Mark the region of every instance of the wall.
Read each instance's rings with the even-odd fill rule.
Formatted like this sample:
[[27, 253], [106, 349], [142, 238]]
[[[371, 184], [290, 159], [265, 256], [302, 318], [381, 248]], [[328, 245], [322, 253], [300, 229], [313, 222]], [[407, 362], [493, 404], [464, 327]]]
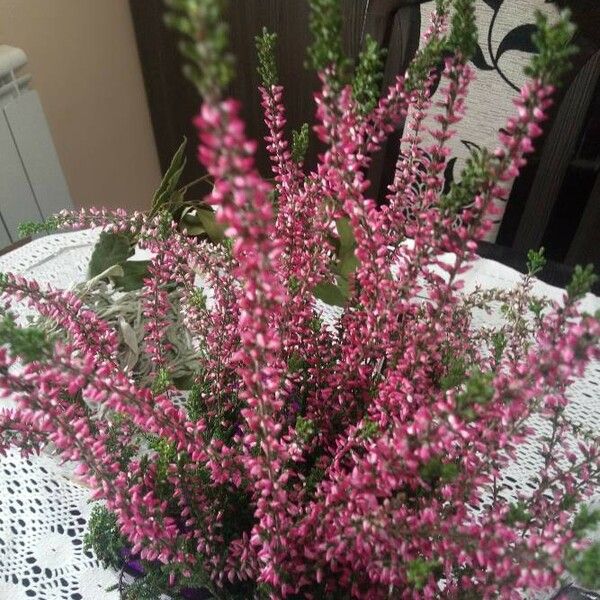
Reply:
[[22, 48], [28, 54], [29, 62], [25, 69], [33, 75], [32, 85], [39, 93], [73, 200], [77, 206], [102, 206], [135, 209], [147, 207], [160, 178], [160, 171], [127, 0], [0, 0], [0, 42]]

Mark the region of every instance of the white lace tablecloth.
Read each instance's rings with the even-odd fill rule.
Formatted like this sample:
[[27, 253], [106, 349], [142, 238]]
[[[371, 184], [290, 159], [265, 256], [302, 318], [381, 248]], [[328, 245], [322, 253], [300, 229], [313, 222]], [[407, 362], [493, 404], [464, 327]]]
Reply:
[[[26, 460], [13, 450], [4, 458], [0, 458], [0, 600], [118, 600], [119, 592], [106, 592], [106, 588], [117, 582], [118, 574], [103, 569], [95, 559], [83, 550], [83, 537], [91, 508], [88, 502], [89, 491], [70, 479], [67, 471], [59, 466], [55, 458], [44, 454]], [[60, 288], [66, 288], [84, 280], [89, 259], [98, 235], [98, 231], [84, 231], [43, 237], [0, 257], [0, 272], [14, 272]], [[572, 418], [600, 432], [600, 363], [590, 364], [584, 378], [573, 385], [570, 391]], [[509, 288], [520, 279], [519, 273], [493, 261], [480, 259], [466, 276], [466, 291], [471, 290], [476, 286]], [[516, 490], [525, 489], [526, 481], [540, 468], [536, 455], [525, 444], [509, 474]], [[563, 291], [537, 281], [534, 292], [559, 300]], [[583, 301], [585, 310], [592, 312], [600, 309], [600, 299], [589, 294]], [[475, 323], [492, 325], [497, 318], [492, 315], [477, 314]]]

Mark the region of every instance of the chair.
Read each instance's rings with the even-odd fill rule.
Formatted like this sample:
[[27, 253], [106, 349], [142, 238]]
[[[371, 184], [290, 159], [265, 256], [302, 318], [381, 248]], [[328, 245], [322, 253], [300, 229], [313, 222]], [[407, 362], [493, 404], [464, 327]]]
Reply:
[[[556, 261], [571, 265], [590, 261], [600, 267], [600, 181], [600, 150], [594, 143], [600, 133], [600, 102], [598, 91], [600, 72], [600, 5], [589, 0], [558, 0], [556, 5], [540, 0], [529, 0], [525, 3], [512, 0], [475, 0], [479, 30], [479, 47], [472, 61], [477, 73], [469, 98], [469, 114], [459, 128], [460, 137], [453, 149], [460, 163], [472, 146], [495, 146], [496, 130], [512, 111], [511, 100], [523, 79], [522, 70], [534, 48], [530, 37], [534, 30], [533, 15], [537, 8], [551, 13], [568, 5], [573, 7], [573, 17], [580, 27], [575, 42], [579, 48], [571, 73], [557, 97], [556, 107], [545, 136], [541, 139], [530, 166], [514, 184], [504, 219], [496, 223], [491, 239], [523, 255], [528, 249], [546, 246], [547, 254]], [[412, 0], [370, 0], [365, 6], [363, 36], [369, 33], [388, 50], [385, 73], [385, 85], [389, 84], [396, 74], [404, 71], [417, 48], [419, 31], [423, 29], [435, 2]], [[372, 182], [371, 194], [382, 198], [392, 178], [401, 135], [399, 131], [391, 136], [384, 150], [375, 160], [369, 176]], [[449, 176], [457, 177], [459, 170], [455, 164]], [[570, 201], [573, 195], [578, 196], [578, 203]]]

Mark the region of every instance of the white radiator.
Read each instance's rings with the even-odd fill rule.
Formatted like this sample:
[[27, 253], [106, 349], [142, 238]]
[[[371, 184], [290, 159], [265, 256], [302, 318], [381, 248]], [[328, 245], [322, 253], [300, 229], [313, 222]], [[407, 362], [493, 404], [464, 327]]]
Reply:
[[40, 221], [64, 208], [73, 208], [69, 192], [38, 95], [34, 90], [29, 89], [30, 75], [16, 75], [17, 70], [28, 62], [24, 51], [0, 44], [0, 250], [19, 238], [17, 230], [19, 224], [25, 221]]

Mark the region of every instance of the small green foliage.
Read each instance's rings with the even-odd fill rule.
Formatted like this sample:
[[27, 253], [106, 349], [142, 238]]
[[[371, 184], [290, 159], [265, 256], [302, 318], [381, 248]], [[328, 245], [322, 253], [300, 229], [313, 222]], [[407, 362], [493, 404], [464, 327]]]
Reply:
[[458, 212], [473, 202], [474, 198], [489, 183], [489, 175], [492, 163], [492, 157], [488, 150], [484, 149], [473, 149], [466, 161], [465, 165], [458, 182], [453, 182], [448, 193], [440, 201], [441, 207], [452, 212]]
[[305, 159], [309, 143], [309, 125], [305, 122], [299, 130], [292, 130], [292, 139], [291, 150], [292, 160], [298, 164], [302, 164]]
[[567, 562], [567, 567], [569, 571], [575, 578], [578, 583], [588, 589], [596, 589], [600, 588], [600, 542], [598, 542], [579, 553], [577, 557]]
[[234, 60], [228, 49], [229, 28], [223, 17], [225, 6], [225, 0], [165, 0], [170, 10], [165, 16], [166, 24], [181, 34], [180, 51], [189, 62], [183, 71], [197, 88], [201, 96], [212, 101], [219, 99], [234, 77]]
[[295, 429], [297, 434], [301, 441], [305, 443], [309, 443], [316, 433], [315, 423], [310, 419], [305, 418], [299, 415], [296, 420]]
[[317, 316], [316, 316], [311, 319], [309, 326], [314, 333], [318, 333], [322, 330], [323, 322], [321, 318]]
[[530, 513], [527, 511], [525, 502], [520, 501], [510, 504], [509, 511], [506, 518], [508, 525], [514, 525], [517, 523], [527, 523], [531, 517]]
[[5, 314], [0, 320], [0, 345], [5, 345], [9, 346], [12, 355], [20, 358], [23, 362], [28, 363], [42, 359], [50, 353], [51, 349], [50, 342], [45, 332], [40, 329], [33, 327], [18, 327], [13, 316], [9, 314]]
[[544, 255], [544, 248], [540, 247], [539, 252], [532, 249], [528, 251], [527, 258], [527, 263], [528, 273], [530, 276], [534, 276], [542, 270], [546, 264], [546, 259]]
[[544, 84], [559, 85], [561, 79], [565, 72], [569, 70], [570, 64], [569, 58], [576, 52], [576, 48], [571, 42], [575, 29], [574, 25], [570, 22], [570, 11], [563, 11], [555, 23], [549, 24], [548, 17], [538, 10], [536, 16], [537, 32], [531, 37], [538, 51], [532, 58], [530, 64], [526, 67], [525, 72], [528, 76], [534, 79], [540, 79]]
[[277, 39], [277, 33], [270, 33], [265, 26], [261, 35], [256, 36], [255, 40], [256, 44], [258, 60], [258, 65], [257, 70], [261, 78], [262, 85], [267, 88], [277, 85], [278, 81], [278, 76], [275, 55], [275, 50]]
[[577, 504], [578, 499], [575, 494], [565, 493], [562, 497], [560, 504], [560, 509], [567, 511], [572, 511]]
[[119, 456], [119, 461], [123, 469], [125, 469], [137, 451], [137, 448], [135, 444], [124, 444], [121, 438], [123, 431], [123, 425], [125, 421], [125, 417], [120, 413], [114, 413], [111, 417], [111, 422], [108, 431], [108, 436], [106, 444], [107, 449], [112, 453]]
[[337, 259], [332, 266], [332, 270], [336, 275], [337, 284], [343, 296], [347, 298], [350, 293], [349, 283], [352, 276], [359, 266], [360, 263], [356, 256], [355, 251], [357, 246], [353, 229], [347, 216], [336, 219], [336, 226], [338, 237], [333, 239], [334, 247], [335, 245]]
[[447, 15], [449, 7], [450, 3], [451, 5], [452, 0], [436, 0], [436, 11], [440, 16]]
[[446, 49], [446, 39], [440, 39], [432, 38], [428, 43], [418, 50], [410, 64], [407, 71], [405, 83], [406, 90], [410, 92], [420, 89], [424, 84], [432, 69], [439, 64]]
[[467, 380], [463, 391], [458, 394], [456, 399], [458, 411], [468, 420], [475, 418], [474, 406], [487, 404], [492, 398], [494, 393], [494, 389], [492, 385], [493, 374], [475, 370]]
[[580, 265], [577, 265], [574, 270], [571, 281], [567, 286], [566, 289], [568, 296], [571, 301], [575, 301], [581, 299], [587, 294], [598, 279], [597, 275], [594, 274], [594, 268], [592, 264], [588, 264], [585, 268]]
[[298, 352], [294, 352], [288, 360], [287, 366], [290, 373], [295, 373], [300, 372], [306, 369], [307, 364], [303, 357]]
[[460, 385], [465, 381], [467, 369], [467, 361], [462, 357], [449, 356], [445, 361], [448, 365], [447, 372], [440, 380], [440, 390], [445, 391], [454, 388]]
[[418, 590], [422, 589], [426, 585], [429, 578], [432, 575], [439, 569], [439, 563], [435, 561], [426, 560], [422, 558], [417, 558], [406, 563], [406, 574], [408, 582]]
[[288, 281], [288, 288], [291, 295], [295, 295], [299, 292], [300, 288], [300, 284], [299, 280], [295, 277], [291, 276]]
[[380, 90], [383, 77], [384, 62], [385, 50], [381, 49], [375, 40], [367, 34], [364, 48], [360, 53], [354, 79], [353, 88], [354, 98], [358, 106], [360, 113], [364, 115], [369, 113], [376, 107], [380, 94]]
[[583, 538], [586, 534], [595, 529], [600, 525], [600, 509], [591, 509], [586, 505], [582, 505], [582, 506], [574, 519], [572, 529], [575, 535], [579, 538]]
[[372, 439], [376, 437], [379, 433], [379, 427], [377, 423], [367, 418], [365, 418], [361, 427], [360, 432], [360, 437], [364, 439]]
[[149, 275], [148, 268], [150, 261], [138, 261], [132, 260], [123, 262], [121, 265], [123, 272], [123, 276], [119, 277], [113, 277], [116, 286], [121, 290], [125, 292], [142, 289], [144, 281]]
[[190, 305], [197, 309], [203, 310], [207, 307], [206, 303], [207, 299], [204, 291], [200, 288], [195, 288], [191, 295], [190, 294], [189, 301]]
[[223, 247], [228, 253], [230, 256], [233, 252], [233, 240], [231, 237], [227, 237], [223, 239], [222, 244]]
[[475, 17], [475, 13], [474, 0], [455, 0], [451, 23], [451, 32], [448, 41], [449, 50], [456, 52], [460, 52], [461, 56], [466, 60], [472, 56], [476, 48], [477, 42], [477, 29]]
[[143, 285], [144, 280], [148, 275], [148, 269], [149, 261], [133, 261], [126, 260], [134, 254], [133, 239], [129, 236], [124, 234], [104, 231], [100, 235], [99, 239], [95, 246], [88, 267], [88, 279], [97, 277], [113, 267], [120, 266], [120, 274], [110, 273], [110, 279], [121, 291], [131, 291], [140, 289]]
[[323, 479], [325, 475], [324, 470], [318, 467], [313, 467], [310, 471], [306, 479], [305, 483], [305, 487], [307, 491], [310, 495], [314, 494], [318, 485]]
[[[405, 86], [408, 91], [419, 90], [424, 84], [432, 69], [437, 68], [446, 53], [450, 52], [455, 53], [459, 52], [465, 60], [471, 56], [476, 48], [477, 38], [477, 31], [475, 19], [474, 0], [454, 0], [454, 9], [451, 21], [451, 28], [449, 36], [438, 38], [434, 36], [416, 53], [407, 71]], [[446, 15], [452, 0], [437, 0], [436, 9], [440, 15]]]
[[168, 390], [171, 385], [171, 379], [169, 371], [165, 368], [161, 368], [157, 372], [151, 387], [153, 393], [157, 395], [163, 394]]
[[159, 239], [163, 240], [167, 239], [172, 233], [172, 228], [173, 220], [170, 211], [165, 209], [158, 210], [158, 219], [157, 234]]
[[434, 457], [420, 467], [419, 472], [420, 475], [423, 480], [430, 485], [434, 485], [441, 481], [445, 483], [450, 482], [458, 476], [459, 470], [457, 465], [453, 463], [445, 463], [438, 457]]
[[310, 16], [309, 25], [313, 40], [308, 49], [308, 67], [322, 73], [329, 68], [333, 68], [334, 78], [330, 83], [334, 89], [340, 89], [345, 79], [349, 64], [348, 59], [344, 56], [342, 41], [342, 14], [340, 0], [310, 0]]
[[507, 345], [507, 339], [505, 335], [502, 331], [497, 331], [492, 334], [491, 339], [493, 350], [493, 354], [495, 362], [498, 363], [501, 359], [505, 349]]
[[186, 407], [190, 420], [195, 421], [199, 420], [204, 411], [204, 404], [202, 399], [203, 387], [200, 383], [195, 383], [190, 390], [186, 402]]
[[177, 460], [177, 452], [174, 444], [162, 438], [153, 438], [149, 441], [149, 445], [157, 454], [155, 463], [157, 468], [156, 475], [157, 480], [163, 482], [162, 491], [168, 494], [170, 489], [170, 487], [167, 482], [168, 471], [169, 465], [175, 463]]
[[22, 238], [31, 236], [43, 233], [47, 234], [54, 233], [59, 229], [60, 223], [57, 217], [50, 217], [42, 222], [33, 222], [29, 221], [19, 224], [18, 229], [19, 236]]
[[156, 600], [162, 597], [162, 594], [166, 592], [173, 593], [172, 587], [169, 586], [168, 575], [168, 568], [165, 566], [156, 566], [144, 563], [145, 572], [144, 576], [134, 580], [125, 587], [121, 594], [122, 600]]
[[529, 306], [529, 310], [538, 318], [540, 317], [545, 306], [545, 302], [539, 299], [535, 298], [530, 301]]
[[[591, 589], [595, 589], [600, 587], [600, 542], [596, 542], [584, 550], [576, 550], [571, 548], [567, 551], [566, 562], [566, 567], [579, 583], [585, 587]], [[600, 510], [596, 509], [591, 509], [587, 505], [583, 505], [574, 519], [572, 529], [576, 540], [580, 540], [585, 538], [600, 525]]]
[[88, 525], [88, 529], [85, 535], [84, 540], [85, 549], [94, 553], [94, 554], [105, 568], [109, 568], [120, 569], [122, 561], [120, 551], [126, 547], [126, 540], [121, 534], [118, 527], [116, 516], [104, 506], [96, 503], [92, 509]]

